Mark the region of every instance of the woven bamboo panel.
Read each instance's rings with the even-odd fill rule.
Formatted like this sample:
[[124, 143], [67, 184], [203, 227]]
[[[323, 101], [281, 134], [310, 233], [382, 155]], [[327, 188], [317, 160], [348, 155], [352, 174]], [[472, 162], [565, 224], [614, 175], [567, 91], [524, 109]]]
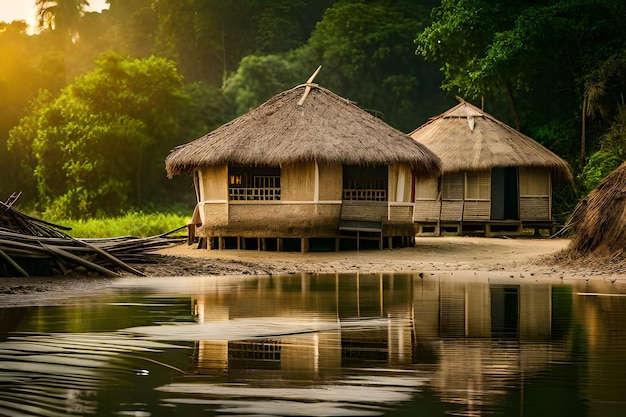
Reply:
[[387, 202], [363, 201], [348, 201], [344, 200], [342, 205], [341, 218], [347, 220], [370, 221], [379, 222], [387, 219]]
[[421, 221], [437, 221], [439, 218], [439, 214], [440, 204], [439, 200], [433, 199], [432, 200], [420, 199], [415, 202], [414, 213], [414, 221], [418, 222]]
[[550, 205], [550, 197], [546, 196], [532, 196], [534, 197], [520, 196], [520, 220], [551, 220]]
[[462, 216], [463, 208], [463, 201], [457, 200], [445, 200], [442, 202], [441, 213], [441, 220], [452, 220], [457, 221], [461, 220]]
[[394, 222], [413, 222], [413, 206], [399, 206], [391, 205], [389, 208], [389, 221]]
[[464, 202], [463, 217], [464, 220], [490, 220], [490, 201], [473, 201], [469, 200]]

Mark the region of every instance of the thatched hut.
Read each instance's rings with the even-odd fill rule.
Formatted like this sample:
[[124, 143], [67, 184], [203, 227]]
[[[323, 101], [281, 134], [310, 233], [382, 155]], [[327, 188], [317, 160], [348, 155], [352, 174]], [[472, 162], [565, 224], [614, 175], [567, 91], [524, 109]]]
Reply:
[[573, 234], [568, 250], [569, 254], [574, 258], [592, 258], [600, 260], [621, 260], [625, 259], [626, 241], [626, 161], [603, 180], [599, 184], [590, 194], [577, 205], [566, 226]]
[[440, 172], [440, 160], [424, 146], [343, 98], [311, 82], [276, 95], [258, 107], [196, 140], [175, 148], [166, 159], [166, 170], [169, 177], [184, 173], [193, 173], [197, 194], [197, 203], [194, 221], [198, 224], [197, 235], [208, 240], [210, 248], [246, 248], [308, 251], [312, 244], [338, 247], [344, 237], [357, 242], [370, 236], [381, 246], [408, 243], [414, 239], [413, 204], [415, 178], [438, 176]]
[[552, 184], [555, 179], [572, 180], [572, 174], [568, 163], [537, 142], [467, 102], [460, 100], [459, 104], [414, 130], [410, 136], [433, 151], [442, 161], [443, 174], [440, 178], [420, 180], [416, 183], [415, 219], [420, 234], [458, 234], [468, 232], [483, 232], [486, 236], [495, 233], [519, 233], [526, 227], [554, 229], [552, 213]]

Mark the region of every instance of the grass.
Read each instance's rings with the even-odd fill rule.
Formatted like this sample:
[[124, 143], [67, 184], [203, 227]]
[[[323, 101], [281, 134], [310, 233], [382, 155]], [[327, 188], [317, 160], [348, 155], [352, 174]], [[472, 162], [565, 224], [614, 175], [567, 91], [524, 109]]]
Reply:
[[[130, 212], [119, 217], [72, 220], [56, 219], [44, 219], [55, 224], [73, 228], [69, 231], [64, 231], [69, 235], [76, 238], [103, 238], [127, 236], [146, 237], [159, 235], [179, 228], [186, 225], [190, 217], [190, 214], [184, 215], [177, 213], [168, 213], [160, 212], [154, 213]], [[186, 233], [186, 229], [178, 233]]]

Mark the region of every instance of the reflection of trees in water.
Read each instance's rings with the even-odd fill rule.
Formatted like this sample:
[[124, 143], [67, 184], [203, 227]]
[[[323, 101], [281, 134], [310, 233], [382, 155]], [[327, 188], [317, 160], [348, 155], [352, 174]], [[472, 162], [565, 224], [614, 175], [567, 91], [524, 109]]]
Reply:
[[3, 336], [8, 333], [17, 330], [19, 326], [28, 316], [32, 310], [30, 307], [15, 307], [13, 308], [0, 308], [0, 341], [3, 340]]

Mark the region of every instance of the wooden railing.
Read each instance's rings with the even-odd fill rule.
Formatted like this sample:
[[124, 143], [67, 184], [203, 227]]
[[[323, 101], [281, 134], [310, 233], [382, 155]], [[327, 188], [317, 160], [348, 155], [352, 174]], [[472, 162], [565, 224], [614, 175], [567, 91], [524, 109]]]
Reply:
[[234, 200], [241, 201], [239, 200], [253, 201], [280, 200], [280, 188], [229, 188], [229, 196], [230, 200]]
[[265, 176], [255, 175], [252, 181], [255, 187], [235, 187], [231, 186], [229, 189], [229, 196], [230, 200], [262, 201], [269, 200], [280, 200], [280, 176]]
[[343, 189], [343, 200], [371, 201], [387, 201], [387, 190], [383, 189]]

